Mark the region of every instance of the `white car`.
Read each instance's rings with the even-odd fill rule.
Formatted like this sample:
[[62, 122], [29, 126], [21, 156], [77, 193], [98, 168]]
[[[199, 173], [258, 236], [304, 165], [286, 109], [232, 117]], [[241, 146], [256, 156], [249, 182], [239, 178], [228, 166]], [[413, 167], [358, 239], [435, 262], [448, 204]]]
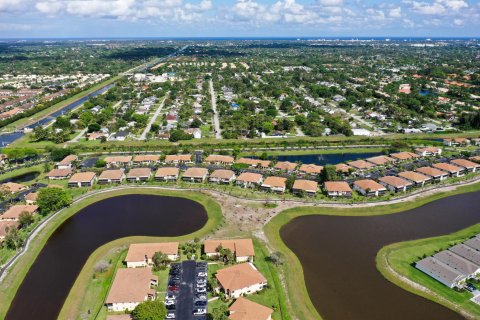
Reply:
[[173, 312], [171, 312], [167, 314], [166, 319], [175, 319], [175, 313]]
[[165, 305], [169, 306], [170, 305], [174, 305], [175, 303], [175, 301], [173, 300], [166, 300], [165, 303]]
[[203, 288], [206, 287], [206, 283], [197, 283], [197, 287], [199, 288]]
[[206, 313], [206, 309], [204, 308], [200, 308], [198, 309], [192, 314], [197, 315], [205, 315]]
[[200, 272], [196, 275], [199, 277], [206, 277], [207, 275], [207, 273], [205, 272]]
[[204, 293], [208, 290], [204, 287], [197, 287], [196, 291], [199, 293]]

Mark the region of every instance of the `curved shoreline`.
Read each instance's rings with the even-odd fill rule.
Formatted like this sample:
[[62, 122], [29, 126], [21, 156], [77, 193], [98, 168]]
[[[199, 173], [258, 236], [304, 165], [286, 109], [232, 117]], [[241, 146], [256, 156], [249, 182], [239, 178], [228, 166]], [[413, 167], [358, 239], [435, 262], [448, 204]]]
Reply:
[[[32, 266], [47, 242], [55, 231], [68, 219], [84, 208], [99, 201], [117, 196], [135, 194], [146, 194], [162, 196], [183, 198], [195, 201], [205, 208], [208, 216], [208, 220], [204, 226], [193, 234], [199, 234], [211, 232], [222, 220], [222, 216], [220, 208], [213, 200], [198, 193], [190, 193], [186, 194], [172, 191], [137, 187], [135, 188], [107, 189], [86, 194], [77, 199], [68, 207], [56, 212], [43, 221], [30, 235], [22, 248], [8, 264], [4, 265], [4, 271], [0, 284], [2, 295], [2, 303], [0, 307], [0, 319], [5, 316], [17, 292], [29, 271]], [[207, 209], [207, 206], [215, 208], [211, 208]]]

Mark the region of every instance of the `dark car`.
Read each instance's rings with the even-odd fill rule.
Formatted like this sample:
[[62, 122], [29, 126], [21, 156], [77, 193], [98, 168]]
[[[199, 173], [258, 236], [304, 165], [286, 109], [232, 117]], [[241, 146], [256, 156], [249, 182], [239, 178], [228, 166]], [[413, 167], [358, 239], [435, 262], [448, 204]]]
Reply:
[[208, 303], [205, 301], [200, 300], [195, 302], [195, 306], [204, 306]]

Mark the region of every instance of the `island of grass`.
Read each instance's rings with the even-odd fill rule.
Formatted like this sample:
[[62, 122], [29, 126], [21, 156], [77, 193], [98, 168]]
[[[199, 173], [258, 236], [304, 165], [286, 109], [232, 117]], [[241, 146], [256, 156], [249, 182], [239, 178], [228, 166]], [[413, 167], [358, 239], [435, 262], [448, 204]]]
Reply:
[[415, 263], [424, 258], [463, 242], [480, 233], [480, 223], [473, 226], [451, 234], [443, 236], [412, 241], [408, 241], [394, 244], [385, 247], [377, 254], [376, 261], [377, 268], [385, 278], [404, 289], [438, 303], [443, 305], [455, 311], [468, 318], [475, 319], [480, 318], [480, 305], [469, 300], [473, 297], [472, 293], [465, 290], [458, 290], [452, 289], [419, 270], [415, 267]]

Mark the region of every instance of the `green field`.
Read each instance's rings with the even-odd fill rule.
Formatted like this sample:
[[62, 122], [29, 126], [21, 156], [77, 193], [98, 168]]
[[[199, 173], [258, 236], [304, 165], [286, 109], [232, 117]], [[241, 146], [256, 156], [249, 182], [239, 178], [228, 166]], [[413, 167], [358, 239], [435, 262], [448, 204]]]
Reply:
[[[415, 268], [412, 264], [420, 260], [425, 256], [429, 256], [441, 250], [444, 250], [456, 244], [460, 243], [477, 234], [480, 233], [480, 223], [466, 229], [445, 236], [398, 243], [384, 247], [377, 255], [376, 260], [377, 268], [385, 278], [404, 289], [411, 292], [443, 305], [469, 318], [474, 319], [480, 318], [480, 305], [470, 301], [472, 294], [467, 291], [458, 292], [446, 286]], [[407, 278], [424, 287], [430, 289], [427, 291], [418, 289], [401, 280], [390, 268], [394, 270], [399, 275]]]

